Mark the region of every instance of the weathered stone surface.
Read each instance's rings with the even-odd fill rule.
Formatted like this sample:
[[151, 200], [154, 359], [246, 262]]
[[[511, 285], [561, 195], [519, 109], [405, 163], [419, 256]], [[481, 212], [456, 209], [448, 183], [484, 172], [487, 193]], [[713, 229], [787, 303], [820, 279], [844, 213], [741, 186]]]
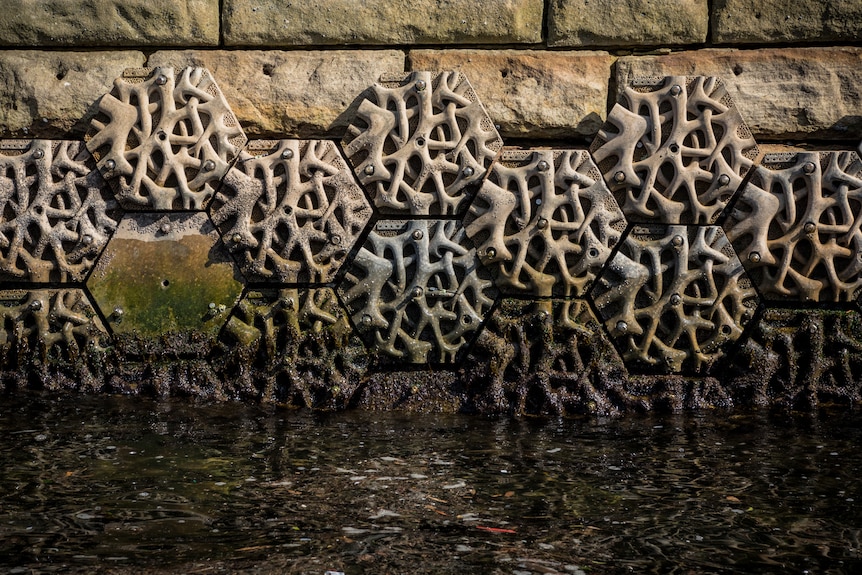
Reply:
[[226, 45], [258, 46], [323, 45], [462, 44], [539, 43], [542, 39], [542, 24], [544, 5], [543, 0], [451, 0], [444, 2], [433, 0], [402, 0], [397, 2], [382, 0], [359, 2], [352, 0], [326, 0], [318, 2], [260, 2], [256, 0], [225, 0], [223, 9], [224, 39]]
[[409, 68], [416, 70], [437, 70], [458, 69], [469, 77], [493, 121], [499, 125], [499, 131], [503, 137], [547, 138], [581, 136], [592, 137], [605, 120], [611, 65], [615, 59], [606, 52], [596, 51], [570, 52], [566, 51], [484, 50], [414, 50], [409, 53]]
[[0, 45], [23, 46], [136, 46], [147, 45], [170, 46], [213, 46], [219, 43], [219, 0], [65, 0], [61, 2], [45, 0], [5, 0], [0, 15]]
[[25, 50], [21, 51], [0, 51], [0, 134], [4, 137], [81, 138], [97, 110], [95, 104], [103, 94], [110, 92], [114, 79], [120, 76], [125, 68], [141, 67], [145, 60], [144, 53], [136, 51], [54, 52]]
[[358, 96], [384, 74], [401, 74], [404, 69], [404, 53], [396, 50], [372, 51], [320, 51], [316, 52], [252, 51], [189, 51], [159, 51], [149, 57], [148, 67], [171, 66], [178, 69], [188, 66], [206, 67], [220, 82], [220, 88], [248, 136], [260, 137], [296, 137], [300, 138], [341, 137], [358, 104]]
[[549, 4], [548, 25], [548, 44], [554, 46], [636, 46], [702, 43], [706, 41], [709, 14], [707, 0], [552, 0]]
[[230, 257], [218, 242], [218, 234], [204, 212], [189, 213], [145, 213], [129, 214], [123, 219], [87, 281], [87, 286], [114, 333], [126, 336], [159, 339], [171, 334], [178, 334], [188, 343], [187, 353], [207, 351], [205, 344], [215, 339], [242, 291], [242, 284]]
[[720, 76], [725, 82], [728, 93], [734, 100], [756, 139], [835, 139], [856, 142], [862, 129], [862, 47], [829, 47], [746, 50], [712, 49], [676, 53], [660, 56], [622, 57], [617, 62], [617, 89], [619, 95], [632, 78], [645, 76], [696, 75]]
[[862, 4], [857, 0], [718, 0], [712, 4], [711, 25], [713, 41], [717, 43], [772, 43], [810, 41], [858, 41], [862, 35]]

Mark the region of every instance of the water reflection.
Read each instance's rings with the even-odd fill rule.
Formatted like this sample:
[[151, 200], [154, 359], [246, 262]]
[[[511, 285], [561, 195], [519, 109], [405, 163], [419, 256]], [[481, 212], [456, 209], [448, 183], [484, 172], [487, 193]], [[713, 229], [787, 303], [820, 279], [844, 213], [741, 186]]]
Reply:
[[120, 398], [14, 396], [2, 398], [0, 454], [4, 463], [0, 483], [0, 567], [9, 572], [92, 572], [96, 564], [105, 572], [202, 572], [235, 571], [297, 573], [509, 573], [862, 573], [861, 415], [847, 412], [800, 417], [759, 414], [718, 414], [554, 421], [494, 420], [472, 417], [355, 413], [320, 415], [226, 405], [204, 406]]

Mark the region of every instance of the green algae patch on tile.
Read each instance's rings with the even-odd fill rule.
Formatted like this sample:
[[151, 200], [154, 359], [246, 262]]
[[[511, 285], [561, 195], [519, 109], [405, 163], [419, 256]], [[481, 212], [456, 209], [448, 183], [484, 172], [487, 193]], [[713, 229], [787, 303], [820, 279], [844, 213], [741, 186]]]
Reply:
[[201, 336], [214, 340], [242, 292], [242, 284], [231, 260], [219, 241], [217, 233], [205, 213], [177, 213], [165, 214], [151, 213], [129, 214], [124, 218], [86, 284], [114, 334], [131, 334], [151, 338], [173, 333]]

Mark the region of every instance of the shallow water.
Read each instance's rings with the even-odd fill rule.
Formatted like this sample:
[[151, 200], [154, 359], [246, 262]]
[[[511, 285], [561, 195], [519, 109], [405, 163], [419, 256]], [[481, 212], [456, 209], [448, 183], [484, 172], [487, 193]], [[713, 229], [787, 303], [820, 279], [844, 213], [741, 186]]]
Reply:
[[226, 404], [206, 406], [125, 398], [21, 395], [0, 397], [0, 572], [208, 573], [227, 572], [323, 574], [328, 570], [354, 574], [409, 573], [543, 574], [548, 573], [862, 573], [862, 413], [844, 411], [805, 416], [718, 413], [601, 419], [533, 421], [357, 412], [324, 415]]

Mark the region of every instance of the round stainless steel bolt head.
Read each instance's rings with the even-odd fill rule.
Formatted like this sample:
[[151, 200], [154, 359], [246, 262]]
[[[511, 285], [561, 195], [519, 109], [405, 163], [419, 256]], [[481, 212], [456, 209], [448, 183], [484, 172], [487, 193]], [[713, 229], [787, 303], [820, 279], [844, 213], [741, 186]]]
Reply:
[[639, 141], [636, 144], [636, 148], [638, 149], [642, 149], [644, 146], [643, 142]]
[[719, 177], [718, 182], [721, 186], [725, 186], [729, 184], [730, 180], [730, 178], [727, 174], [723, 174]]
[[41, 301], [39, 300], [34, 300], [28, 306], [30, 310], [34, 311], [38, 311], [42, 309], [43, 305]]
[[373, 322], [373, 318], [368, 314], [364, 314], [361, 319], [361, 324], [366, 326], [370, 326]]
[[548, 220], [547, 219], [542, 217], [538, 219], [537, 224], [536, 224], [539, 229], [543, 229], [547, 228], [548, 224]]
[[815, 164], [812, 162], [806, 162], [803, 166], [803, 171], [808, 174], [810, 174], [814, 172], [816, 168]]
[[105, 162], [104, 167], [106, 170], [111, 171], [115, 169], [116, 165], [115, 161], [110, 159]]
[[162, 234], [166, 234], [170, 233], [171, 229], [171, 225], [167, 223], [160, 225], [160, 230]]
[[120, 307], [119, 306], [114, 308], [113, 313], [112, 315], [118, 318], [123, 316], [124, 314], [124, 310]]
[[807, 234], [811, 234], [815, 232], [816, 230], [816, 224], [813, 222], [809, 221], [804, 224], [803, 228], [805, 233]]
[[44, 151], [40, 149], [38, 149], [33, 152], [32, 156], [36, 159], [40, 159], [44, 157]]
[[474, 169], [469, 166], [464, 168], [462, 172], [465, 177], [469, 177], [473, 176], [474, 172]]
[[424, 236], [424, 234], [422, 230], [414, 230], [412, 233], [412, 238], [417, 241], [422, 239]]
[[489, 247], [485, 252], [486, 256], [488, 259], [492, 259], [496, 257], [497, 253], [495, 248], [491, 247]]
[[619, 171], [615, 173], [613, 177], [616, 182], [621, 183], [625, 181], [626, 177], [624, 173], [625, 172]]
[[334, 234], [330, 236], [329, 241], [334, 245], [340, 245], [342, 241], [342, 240], [341, 236], [336, 234]]
[[680, 304], [681, 302], [681, 296], [678, 294], [672, 294], [669, 300], [671, 305], [676, 306]]
[[203, 165], [203, 170], [208, 172], [214, 170], [216, 166], [215, 162], [212, 160], [207, 160]]
[[425, 81], [420, 79], [416, 81], [415, 86], [416, 90], [421, 92], [425, 90], [427, 86], [427, 85]]
[[93, 242], [93, 236], [89, 235], [90, 234], [86, 234], [82, 236], [81, 240], [84, 245], [91, 245]]
[[544, 160], [542, 160], [538, 162], [537, 167], [538, 171], [547, 171], [550, 167], [548, 162]]
[[156, 79], [156, 84], [161, 85], [165, 85], [167, 82], [167, 77], [164, 75], [159, 75]]
[[751, 252], [748, 257], [749, 261], [755, 263], [759, 263], [761, 260], [761, 255], [757, 252]]
[[367, 165], [364, 169], [364, 173], [369, 176], [373, 175], [375, 173], [375, 169], [373, 165]]
[[626, 333], [628, 329], [628, 324], [624, 321], [621, 320], [617, 322], [616, 326], [616, 330], [621, 333]]
[[282, 159], [286, 159], [285, 160], [293, 158], [294, 154], [293, 150], [289, 149], [286, 149], [282, 151], [281, 155]]
[[285, 301], [285, 306], [292, 309], [295, 305], [295, 302], [293, 298], [287, 298]]
[[417, 299], [421, 298], [422, 297], [424, 292], [422, 287], [417, 286], [412, 289], [411, 294], [412, 298]]
[[682, 90], [681, 86], [677, 85], [675, 85], [671, 87], [670, 92], [672, 95], [677, 96], [681, 94]]
[[671, 242], [674, 247], [681, 247], [684, 243], [684, 238], [680, 235], [676, 235], [672, 238]]
[[215, 303], [214, 302], [210, 302], [208, 306], [209, 309], [214, 311], [216, 308], [217, 307]]

